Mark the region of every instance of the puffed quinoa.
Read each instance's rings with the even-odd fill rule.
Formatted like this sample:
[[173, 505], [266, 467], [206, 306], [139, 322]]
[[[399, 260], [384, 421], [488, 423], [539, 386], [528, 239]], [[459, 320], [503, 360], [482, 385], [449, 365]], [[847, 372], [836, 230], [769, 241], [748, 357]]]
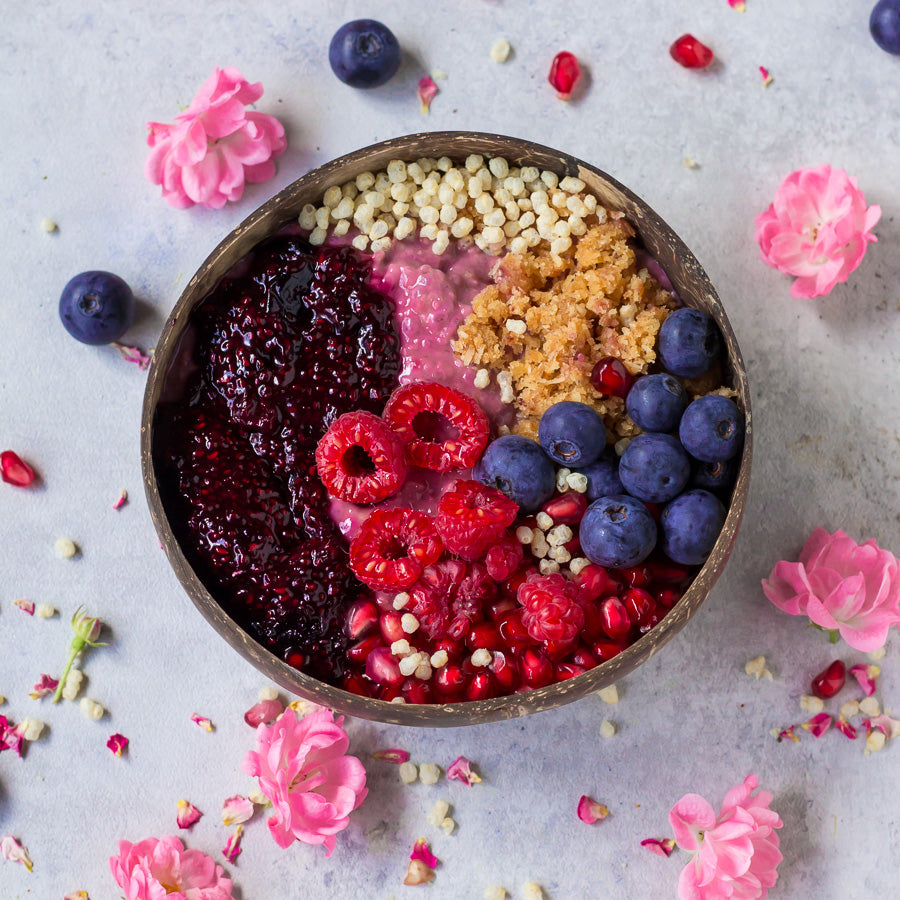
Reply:
[[868, 717], [874, 717], [880, 715], [881, 711], [878, 699], [873, 696], [867, 696], [859, 702], [859, 708], [861, 713]]
[[883, 659], [886, 653], [886, 647], [881, 647], [876, 650], [871, 652], [867, 654], [868, 658], [874, 661], [877, 661]]
[[311, 204], [306, 204], [302, 208], [298, 218], [300, 226], [305, 229], [310, 230], [316, 226], [316, 208]]
[[493, 61], [499, 63], [505, 62], [509, 57], [511, 50], [511, 46], [508, 40], [504, 38], [500, 38], [495, 41], [490, 50], [490, 56]]
[[507, 891], [501, 886], [497, 885], [493, 885], [486, 888], [484, 895], [484, 900], [507, 900], [508, 896]]
[[430, 663], [433, 668], [440, 668], [447, 664], [449, 657], [446, 650], [441, 649], [435, 652], [430, 658]]
[[484, 667], [490, 665], [492, 661], [492, 655], [489, 650], [481, 648], [474, 651], [471, 657], [471, 662], [474, 667]]
[[813, 695], [803, 695], [800, 697], [799, 704], [801, 709], [814, 715], [823, 711], [824, 707], [824, 701], [820, 698]]
[[541, 530], [546, 531], [554, 526], [554, 522], [551, 516], [543, 511], [539, 511], [535, 517], [536, 524]]
[[62, 537], [57, 540], [54, 545], [55, 552], [58, 557], [67, 559], [75, 557], [78, 553], [78, 547], [70, 538]]
[[860, 710], [860, 705], [858, 700], [852, 700], [844, 703], [840, 708], [840, 714], [846, 718], [850, 718], [859, 714]]
[[423, 681], [427, 681], [432, 677], [433, 671], [427, 656], [426, 656], [424, 660], [420, 662], [413, 673], [416, 678]]
[[46, 233], [51, 233], [57, 230], [58, 227], [56, 222], [49, 218], [45, 217], [41, 219], [40, 225], [42, 230]]
[[540, 560], [539, 565], [539, 569], [540, 573], [546, 575], [558, 573], [560, 570], [560, 564], [556, 560], [545, 558]]
[[429, 785], [433, 785], [437, 783], [443, 771], [437, 764], [431, 763], [425, 763], [420, 765], [419, 770], [419, 778], [423, 784]]
[[506, 160], [502, 157], [494, 157], [488, 162], [488, 167], [492, 175], [498, 178], [506, 178], [509, 173], [509, 166]]
[[524, 900], [544, 900], [544, 894], [542, 889], [538, 883], [532, 881], [524, 884], [522, 888], [523, 892], [522, 896]]
[[534, 557], [541, 559], [547, 556], [550, 546], [547, 542], [545, 534], [541, 530], [536, 530], [531, 541], [531, 552]]
[[413, 763], [408, 761], [403, 763], [399, 767], [399, 776], [402, 782], [406, 784], [413, 784], [418, 778], [418, 767]]
[[39, 603], [35, 607], [35, 614], [37, 617], [46, 619], [54, 617], [57, 611], [56, 608], [49, 604]]
[[404, 591], [396, 594], [392, 603], [394, 609], [399, 611], [407, 605], [410, 599], [409, 593]]
[[404, 639], [400, 639], [391, 643], [390, 648], [392, 655], [399, 656], [408, 656], [411, 652], [411, 648], [408, 640]]
[[453, 833], [456, 827], [456, 823], [454, 819], [448, 816], [443, 819], [440, 824], [441, 830], [448, 836]]
[[62, 690], [62, 697], [67, 700], [74, 701], [77, 697], [81, 689], [84, 675], [80, 669], [73, 667], [68, 674]]
[[438, 800], [432, 810], [428, 813], [426, 818], [428, 823], [438, 828], [449, 813], [450, 805], [448, 801], [444, 800]]
[[83, 697], [79, 702], [79, 707], [83, 715], [88, 718], [96, 721], [103, 717], [105, 711], [102, 705], [97, 701], [87, 697]]
[[42, 720], [30, 717], [26, 717], [21, 724], [22, 728], [22, 735], [25, 741], [35, 741], [39, 739], [43, 731], [45, 724]]
[[397, 696], [392, 698], [390, 702], [396, 704], [405, 704], [406, 702], [405, 698], [401, 696]]
[[517, 540], [521, 543], [530, 545], [534, 537], [534, 530], [527, 526], [518, 526], [515, 533]]
[[350, 226], [350, 222], [346, 219], [337, 222], [334, 227], [333, 232], [336, 236], [343, 236], [347, 234], [349, 230]]
[[569, 488], [578, 493], [586, 493], [588, 486], [588, 478], [582, 473], [572, 472], [566, 478], [566, 483]]
[[259, 690], [258, 695], [258, 699], [260, 702], [276, 700], [278, 697], [278, 689], [272, 685], [266, 685]]
[[563, 524], [554, 527], [549, 530], [546, 535], [548, 544], [552, 547], [556, 546], [560, 546], [572, 540], [573, 536], [572, 529], [567, 525]]
[[357, 249], [362, 251], [366, 249], [368, 245], [368, 238], [363, 234], [362, 234], [355, 237], [352, 242], [352, 246]]
[[314, 246], [319, 246], [323, 244], [327, 236], [327, 232], [325, 228], [317, 226], [310, 232], [308, 239], [309, 243]]
[[604, 720], [601, 724], [599, 731], [600, 736], [607, 739], [613, 737], [616, 733], [616, 727], [614, 723], [608, 720]]
[[576, 557], [571, 559], [568, 567], [570, 572], [574, 575], [578, 575], [586, 566], [590, 565], [590, 561], [583, 557]]
[[412, 676], [417, 670], [421, 662], [420, 653], [414, 653], [401, 658], [398, 665], [401, 674], [407, 677]]
[[524, 334], [527, 330], [526, 323], [520, 319], [507, 319], [505, 324], [508, 331], [515, 334]]
[[0, 706], [4, 705], [6, 701], [6, 697], [1, 694], [0, 695]]
[[614, 443], [614, 449], [618, 456], [622, 456], [627, 448], [631, 441], [631, 437], [624, 437]]
[[746, 674], [754, 676], [757, 679], [764, 678], [769, 681], [774, 680], [772, 674], [766, 667], [766, 661], [764, 656], [759, 656], [748, 661], [744, 666]]
[[569, 563], [572, 557], [569, 550], [562, 546], [557, 547], [553, 547], [548, 553], [548, 556], [552, 559], [561, 564]]
[[598, 691], [598, 697], [604, 702], [611, 705], [617, 704], [619, 700], [617, 685], [610, 685]]
[[404, 632], [408, 634], [412, 634], [419, 629], [419, 623], [415, 616], [410, 613], [405, 613], [401, 618], [401, 627]]
[[866, 742], [865, 755], [882, 750], [886, 742], [886, 737], [884, 733], [879, 730], [873, 730], [867, 734]]

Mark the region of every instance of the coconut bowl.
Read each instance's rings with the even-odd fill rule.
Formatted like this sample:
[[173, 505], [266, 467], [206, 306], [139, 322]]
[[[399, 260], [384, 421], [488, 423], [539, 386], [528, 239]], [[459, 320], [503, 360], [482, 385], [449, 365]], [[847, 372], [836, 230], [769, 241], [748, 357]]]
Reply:
[[[310, 171], [254, 211], [219, 243], [189, 282], [165, 323], [151, 366], [143, 404], [141, 445], [143, 480], [151, 515], [166, 555], [184, 589], [202, 615], [233, 649], [286, 691], [345, 714], [392, 724], [433, 727], [479, 724], [553, 709], [602, 689], [636, 670], [681, 631], [707, 598], [724, 569], [735, 542], [748, 493], [752, 452], [752, 418], [747, 374], [738, 344], [722, 303], [700, 263], [674, 231], [637, 195], [596, 167], [563, 152], [517, 138], [476, 132], [434, 132], [396, 137], [356, 151]], [[637, 231], [639, 244], [661, 264], [683, 304], [704, 310], [716, 321], [724, 339], [723, 370], [725, 383], [735, 390], [746, 421], [746, 435], [725, 524], [709, 557], [678, 602], [659, 624], [615, 657], [578, 676], [542, 688], [484, 700], [426, 705], [396, 704], [357, 695], [321, 681], [288, 665], [250, 636], [223, 609], [190, 564], [177, 539], [157, 478], [157, 408], [170, 397], [185, 357], [186, 329], [190, 314], [219, 281], [251, 248], [297, 218], [305, 203], [317, 204], [328, 186], [345, 183], [363, 172], [384, 169], [390, 160], [446, 156], [460, 161], [470, 154], [505, 157], [512, 166], [532, 165], [580, 178], [605, 207], [622, 211]]]

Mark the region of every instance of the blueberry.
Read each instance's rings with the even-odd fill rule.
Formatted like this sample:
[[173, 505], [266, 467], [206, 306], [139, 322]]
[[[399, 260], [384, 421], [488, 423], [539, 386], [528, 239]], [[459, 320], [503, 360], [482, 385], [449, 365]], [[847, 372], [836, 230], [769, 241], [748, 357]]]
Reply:
[[889, 53], [900, 55], [900, 0], [880, 0], [873, 9], [870, 17], [869, 26], [871, 35], [879, 47]]
[[95, 345], [110, 343], [119, 339], [133, 322], [135, 309], [135, 300], [131, 289], [126, 282], [116, 275], [103, 271], [88, 271], [75, 276], [64, 286], [59, 303], [59, 315], [62, 323], [71, 336], [84, 343]]
[[678, 380], [669, 374], [654, 374], [639, 378], [628, 393], [626, 400], [626, 410], [632, 421], [646, 432], [671, 432], [675, 430], [688, 402], [686, 390]]
[[575, 401], [561, 401], [549, 407], [541, 416], [538, 435], [540, 444], [549, 457], [556, 462], [569, 468], [588, 465], [598, 459], [606, 446], [607, 440], [606, 428], [599, 414], [591, 406]]
[[702, 488], [712, 491], [723, 491], [729, 489], [733, 483], [737, 467], [736, 459], [710, 462], [695, 461], [692, 467], [692, 474], [690, 484], [695, 487]]
[[659, 331], [658, 342], [660, 360], [665, 368], [672, 374], [689, 378], [697, 377], [707, 372], [721, 352], [722, 342], [718, 328], [710, 316], [699, 310], [685, 307], [676, 310], [668, 316]]
[[661, 549], [673, 561], [682, 565], [698, 565], [705, 561], [715, 544], [726, 517], [725, 507], [714, 495], [704, 490], [692, 490], [679, 496], [665, 507], [660, 518], [661, 538]]
[[607, 448], [598, 460], [588, 466], [573, 470], [584, 475], [588, 481], [586, 495], [589, 503], [601, 497], [624, 494], [625, 490], [618, 475], [619, 461], [618, 457], [612, 448]]
[[556, 483], [556, 473], [553, 464], [536, 442], [518, 435], [504, 435], [490, 443], [473, 471], [474, 477], [483, 483], [498, 489], [519, 505], [521, 511], [527, 513], [534, 512], [554, 494]]
[[744, 435], [744, 423], [742, 414], [730, 399], [714, 394], [696, 398], [689, 406], [682, 417], [679, 429], [679, 438], [686, 451], [696, 459], [707, 462], [713, 462], [730, 459], [737, 455], [742, 447]]
[[373, 88], [384, 84], [396, 74], [401, 62], [401, 53], [398, 41], [389, 28], [377, 21], [369, 19], [361, 19], [346, 23], [334, 34], [329, 47], [329, 61], [334, 74], [343, 82], [355, 88]]
[[589, 505], [580, 524], [579, 534], [582, 550], [589, 560], [601, 566], [617, 568], [624, 568], [636, 565], [648, 557], [656, 545], [657, 531], [656, 524], [646, 507], [639, 501], [626, 495], [599, 498]]
[[681, 444], [673, 437], [667, 434], [643, 433], [631, 440], [621, 458], [619, 466], [619, 476], [626, 491], [641, 500], [656, 503], [667, 502], [677, 496], [687, 484], [690, 474], [690, 459]]

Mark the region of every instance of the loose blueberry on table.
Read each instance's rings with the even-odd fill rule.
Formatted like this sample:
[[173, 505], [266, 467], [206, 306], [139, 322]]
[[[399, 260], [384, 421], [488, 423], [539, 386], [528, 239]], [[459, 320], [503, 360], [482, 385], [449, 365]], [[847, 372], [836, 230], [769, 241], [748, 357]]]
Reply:
[[[743, 435], [743, 419], [717, 374], [723, 344], [714, 321], [700, 310], [681, 309], [638, 264], [631, 227], [618, 215], [599, 208], [580, 181], [473, 156], [455, 166], [451, 160], [392, 162], [385, 173], [365, 173], [347, 185], [329, 187], [322, 208], [311, 208], [240, 262], [193, 311], [157, 415], [154, 450], [166, 512], [191, 565], [226, 611], [253, 637], [293, 667], [352, 692], [386, 701], [420, 703], [471, 701], [537, 688], [576, 676], [613, 657], [656, 626], [681, 597], [719, 537]], [[582, 283], [609, 276], [609, 259], [618, 259], [621, 290], [607, 308], [582, 306], [586, 337], [561, 360], [548, 357], [561, 332], [541, 305], [575, 273]], [[552, 202], [568, 215], [569, 234], [546, 227]], [[500, 202], [519, 228], [495, 227]], [[625, 290], [644, 307], [619, 316]], [[412, 231], [404, 213], [421, 201]], [[635, 340], [635, 328], [647, 329], [653, 340]]]

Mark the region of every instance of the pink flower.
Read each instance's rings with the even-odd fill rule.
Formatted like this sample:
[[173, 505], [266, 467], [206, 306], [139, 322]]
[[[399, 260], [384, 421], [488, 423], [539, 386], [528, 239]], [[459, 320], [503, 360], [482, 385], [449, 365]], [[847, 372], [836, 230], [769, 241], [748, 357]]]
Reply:
[[816, 625], [829, 630], [838, 629], [842, 638], [852, 647], [863, 652], [871, 652], [883, 646], [891, 627], [900, 623], [900, 563], [893, 554], [878, 547], [873, 538], [860, 546], [840, 529], [831, 535], [819, 527], [812, 534], [801, 552], [799, 562], [779, 561], [762, 585], [765, 595], [779, 608], [793, 615], [807, 615]]
[[283, 848], [298, 840], [312, 844], [323, 844], [329, 856], [335, 847], [335, 834], [348, 826], [350, 813], [361, 805], [367, 794], [365, 768], [356, 757], [346, 755], [350, 740], [342, 727], [343, 717], [335, 721], [333, 711], [322, 708], [299, 720], [293, 711], [288, 712], [271, 725], [260, 724], [256, 731], [257, 750], [248, 752], [243, 762], [243, 771], [258, 778], [259, 788], [273, 804], [274, 813], [266, 822], [276, 843]]
[[771, 794], [764, 792], [751, 796], [757, 785], [757, 778], [750, 774], [743, 783], [728, 792], [717, 819], [711, 805], [697, 794], [686, 794], [670, 811], [669, 817], [677, 845], [696, 854], [681, 872], [677, 894], [681, 900], [762, 900], [777, 880], [777, 867], [782, 858], [779, 848], [779, 837], [774, 831], [783, 824], [775, 812], [769, 808]]
[[235, 67], [216, 68], [200, 89], [187, 109], [176, 117], [174, 124], [149, 122], [147, 143], [152, 148], [144, 172], [152, 183], [162, 185], [162, 196], [175, 208], [186, 208], [196, 203], [209, 208], [222, 208], [227, 200], [237, 201], [242, 195], [245, 183], [268, 181], [275, 173], [274, 159], [286, 149], [284, 127], [272, 116], [244, 109], [263, 95], [262, 83], [249, 84]]
[[882, 215], [878, 205], [868, 207], [855, 179], [842, 170], [822, 165], [817, 167], [800, 169], [786, 176], [777, 190], [772, 205], [755, 219], [756, 237], [763, 261], [786, 274], [798, 276], [789, 293], [796, 298], [810, 298], [827, 295], [837, 283], [846, 282], [850, 273], [860, 265], [869, 243], [877, 241], [871, 230]]
[[232, 900], [232, 881], [224, 875], [224, 870], [205, 854], [197, 850], [187, 850], [178, 838], [167, 836], [160, 839], [149, 838], [135, 844], [125, 841], [119, 841], [119, 855], [110, 858], [109, 865], [116, 883], [124, 892], [124, 900]]

